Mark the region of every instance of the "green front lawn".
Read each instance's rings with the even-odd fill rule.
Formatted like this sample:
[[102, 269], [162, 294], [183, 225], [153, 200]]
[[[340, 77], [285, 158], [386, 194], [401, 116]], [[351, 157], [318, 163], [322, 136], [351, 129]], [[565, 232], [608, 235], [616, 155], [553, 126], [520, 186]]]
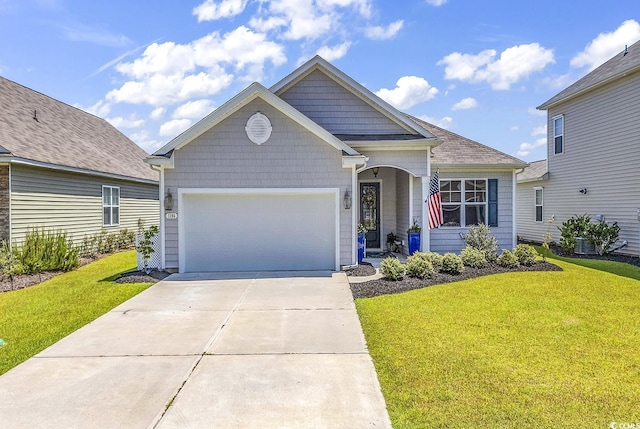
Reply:
[[612, 422], [638, 423], [640, 419], [640, 287], [639, 281], [557, 260], [564, 272], [533, 272], [500, 274], [461, 282], [435, 286], [400, 294], [356, 300], [356, 304], [370, 352], [375, 364], [394, 428], [449, 428], [590, 427], [605, 428]]
[[0, 336], [7, 344], [0, 347], [0, 375], [91, 321], [150, 286], [152, 283], [138, 284], [117, 284], [114, 280], [118, 274], [135, 269], [136, 265], [136, 251], [129, 251], [109, 256], [71, 272], [60, 275], [38, 285], [24, 289], [0, 294]]

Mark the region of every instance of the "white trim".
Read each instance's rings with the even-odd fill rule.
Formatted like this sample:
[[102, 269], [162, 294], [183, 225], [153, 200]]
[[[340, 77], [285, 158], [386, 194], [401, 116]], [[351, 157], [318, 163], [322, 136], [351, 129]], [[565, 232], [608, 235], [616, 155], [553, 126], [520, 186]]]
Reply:
[[[534, 222], [539, 224], [544, 223], [544, 188], [540, 186], [535, 186], [537, 187], [533, 187], [534, 193]], [[538, 205], [537, 202], [537, 191], [541, 191], [541, 203], [543, 204]], [[541, 208], [541, 218], [538, 222], [537, 217], [537, 207], [540, 206]]]
[[159, 169], [160, 181], [159, 190], [159, 202], [160, 212], [159, 223], [161, 246], [161, 269], [165, 270], [166, 266], [166, 224], [165, 219], [164, 194], [165, 174], [165, 170], [164, 166], [160, 166]]
[[429, 139], [418, 139], [414, 140], [386, 140], [364, 141], [360, 140], [354, 141], [344, 140], [349, 146], [357, 150], [376, 151], [396, 151], [400, 150], [411, 151], [426, 150], [433, 146], [438, 146], [433, 144], [433, 140]]
[[357, 176], [356, 165], [352, 165], [351, 189], [352, 203], [351, 209], [352, 213], [352, 225], [351, 229], [352, 247], [352, 264], [355, 265], [358, 263], [357, 258], [357, 219], [359, 208], [358, 201], [358, 197], [359, 191], [357, 191]]
[[405, 115], [349, 76], [318, 55], [311, 59], [275, 84], [269, 90], [278, 95], [284, 90], [317, 69], [322, 69], [331, 78], [336, 82], [391, 120], [409, 131], [415, 132], [429, 139], [432, 139], [434, 147], [440, 144], [440, 140], [430, 132], [409, 119]]
[[341, 247], [340, 238], [340, 213], [341, 209], [340, 200], [340, 188], [177, 188], [178, 200], [178, 273], [185, 273], [185, 256], [184, 227], [185, 214], [183, 205], [184, 195], [194, 194], [213, 195], [249, 195], [254, 194], [293, 195], [333, 194], [335, 207], [335, 271], [340, 271], [340, 251]]
[[342, 156], [342, 167], [345, 168], [349, 168], [352, 166], [363, 165], [366, 170], [366, 164], [369, 159], [368, 157], [361, 155], [358, 156]]
[[258, 98], [263, 100], [332, 146], [351, 155], [359, 155], [359, 153], [296, 109], [274, 94], [259, 83], [255, 82], [245, 89], [162, 147], [153, 154], [156, 155], [164, 155], [173, 150], [178, 150], [198, 137], [249, 103]]
[[9, 190], [8, 194], [9, 202], [9, 227], [8, 242], [9, 244], [13, 242], [12, 237], [12, 182], [12, 166], [10, 162], [8, 165], [9, 169], [8, 170], [9, 178], [8, 182]]
[[61, 171], [95, 176], [103, 178], [115, 179], [128, 181], [144, 183], [157, 185], [158, 181], [127, 176], [84, 169], [75, 167], [64, 166], [19, 158], [10, 157], [2, 160], [7, 162], [36, 167], [44, 168]]
[[[485, 224], [488, 225], [489, 207], [489, 200], [488, 202], [489, 195], [488, 182], [489, 178], [476, 177], [460, 178], [452, 178], [439, 176], [439, 186], [442, 194], [441, 186], [443, 181], [460, 181], [461, 193], [461, 201], [458, 203], [449, 203], [441, 202], [442, 207], [458, 205], [460, 206], [460, 225], [454, 226], [445, 226], [444, 224], [439, 227], [444, 229], [461, 228], [467, 228], [471, 226], [466, 223], [466, 215], [465, 210], [467, 203], [465, 197], [465, 181], [471, 180], [476, 181], [485, 181], [486, 186], [485, 191], [486, 197], [484, 203], [471, 203], [468, 205], [480, 205], [484, 204], [485, 208]], [[515, 169], [512, 174], [515, 181]], [[514, 220], [515, 218], [515, 210], [514, 212]], [[515, 193], [515, 187], [513, 191]], [[463, 217], [465, 222], [463, 223]], [[515, 228], [515, 222], [514, 224], [514, 230]]]
[[[409, 184], [409, 207], [408, 213], [409, 215], [408, 224], [410, 227], [413, 223], [414, 207], [414, 177], [410, 175], [408, 176]], [[408, 232], [407, 234], [407, 250], [408, 248]]]
[[430, 250], [430, 245], [430, 231], [428, 227], [429, 223], [429, 216], [428, 209], [424, 209], [428, 206], [426, 202], [429, 197], [429, 193], [430, 177], [424, 175], [421, 179], [421, 205], [422, 221], [422, 228], [421, 251], [425, 252]]
[[[113, 227], [120, 226], [121, 214], [121, 197], [120, 186], [108, 185], [102, 185], [101, 202], [102, 227]], [[118, 210], [118, 222], [113, 224], [113, 207], [117, 207], [113, 203], [113, 189], [118, 189], [118, 202], [117, 206]], [[105, 207], [109, 207], [111, 209], [110, 214], [110, 224], [105, 224], [104, 211]], [[110, 204], [105, 206], [104, 199], [105, 192], [105, 188], [110, 188]]]
[[360, 185], [363, 183], [378, 183], [379, 187], [378, 215], [380, 227], [380, 247], [376, 248], [366, 248], [366, 250], [383, 251], [383, 237], [385, 237], [384, 233], [383, 220], [383, 180], [378, 178], [371, 179], [362, 179], [358, 180], [357, 188], [358, 198], [357, 215], [359, 216], [361, 211], [360, 206], [359, 200], [360, 192]]
[[517, 242], [517, 209], [517, 175], [514, 169], [512, 176], [512, 249], [515, 249]]
[[419, 175], [403, 167], [398, 166], [391, 164], [368, 164], [363, 168], [359, 169], [358, 172], [359, 173], [363, 172], [367, 170], [370, 170], [376, 167], [381, 168], [390, 168], [404, 171], [405, 172], [411, 176], [416, 177], [420, 177]]
[[[559, 114], [551, 118], [551, 128], [552, 128], [551, 132], [552, 136], [552, 155], [559, 155], [564, 154], [566, 150], [565, 127], [565, 119], [564, 114]], [[562, 131], [561, 135], [556, 136], [555, 131], [555, 121], [558, 119], [562, 119]], [[562, 151], [556, 153], [555, 146], [555, 140], [557, 136], [562, 136]]]

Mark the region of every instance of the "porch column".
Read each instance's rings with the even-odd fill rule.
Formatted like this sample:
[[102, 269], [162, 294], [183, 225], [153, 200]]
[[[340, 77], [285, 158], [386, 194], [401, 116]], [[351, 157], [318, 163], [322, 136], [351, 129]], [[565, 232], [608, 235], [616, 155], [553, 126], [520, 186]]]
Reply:
[[421, 242], [421, 251], [426, 252], [430, 251], [430, 231], [428, 228], [429, 223], [429, 219], [428, 204], [424, 202], [429, 198], [429, 187], [430, 177], [424, 175], [421, 179], [421, 195], [421, 209], [422, 219], [421, 223], [422, 227]]

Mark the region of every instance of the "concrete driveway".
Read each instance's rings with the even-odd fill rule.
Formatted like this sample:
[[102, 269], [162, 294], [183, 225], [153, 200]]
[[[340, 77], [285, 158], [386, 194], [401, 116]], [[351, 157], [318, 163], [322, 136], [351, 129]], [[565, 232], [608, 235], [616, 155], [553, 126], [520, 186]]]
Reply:
[[373, 365], [367, 350], [345, 275], [341, 273], [310, 272], [306, 273], [255, 273], [203, 275], [173, 275], [155, 285], [0, 377], [0, 426], [9, 428], [253, 428], [354, 428], [391, 427]]

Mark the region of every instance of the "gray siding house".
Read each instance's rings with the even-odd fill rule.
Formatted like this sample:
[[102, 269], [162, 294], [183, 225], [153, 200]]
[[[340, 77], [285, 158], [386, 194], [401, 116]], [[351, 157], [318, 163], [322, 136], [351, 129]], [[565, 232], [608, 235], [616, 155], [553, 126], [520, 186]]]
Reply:
[[260, 84], [254, 83], [149, 157], [146, 162], [160, 169], [160, 187], [165, 198], [161, 200], [162, 268], [182, 272], [268, 270], [334, 270], [357, 263], [357, 223], [368, 223], [367, 244], [369, 250], [386, 249], [386, 235], [392, 232], [406, 242], [408, 228], [414, 221], [423, 226], [428, 224], [428, 191], [432, 171], [439, 170], [446, 224], [435, 230], [422, 229], [421, 249], [442, 252], [459, 252], [464, 246], [463, 235], [471, 224], [489, 223], [503, 248], [512, 248], [515, 243], [515, 171], [528, 165], [522, 161], [398, 111], [322, 58], [315, 57], [268, 89]]
[[620, 253], [639, 255], [640, 249], [640, 42], [636, 42], [537, 108], [548, 111], [548, 160], [533, 163], [518, 176], [518, 235], [527, 240], [540, 241], [549, 228], [548, 219], [555, 217], [551, 231], [555, 242], [560, 238], [557, 226], [574, 215], [589, 214], [593, 219], [602, 218], [608, 223], [617, 222], [621, 229], [620, 240], [627, 240], [628, 245], [620, 249]]
[[146, 225], [158, 224], [159, 197], [157, 172], [150, 169], [144, 161], [147, 155], [143, 150], [103, 119], [95, 116], [4, 78], [0, 77], [0, 240], [21, 241], [31, 227], [65, 231], [77, 242], [85, 236], [99, 233], [103, 230], [114, 232], [124, 228], [135, 229], [139, 218], [145, 219]]

